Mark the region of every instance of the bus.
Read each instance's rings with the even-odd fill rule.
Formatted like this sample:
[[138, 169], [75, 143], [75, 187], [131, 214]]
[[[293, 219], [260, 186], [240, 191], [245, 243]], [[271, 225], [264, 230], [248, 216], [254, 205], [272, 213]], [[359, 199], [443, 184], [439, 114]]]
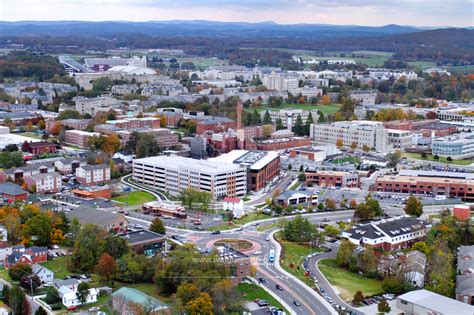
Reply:
[[270, 262], [274, 262], [275, 260], [275, 250], [271, 250], [268, 257], [268, 261]]

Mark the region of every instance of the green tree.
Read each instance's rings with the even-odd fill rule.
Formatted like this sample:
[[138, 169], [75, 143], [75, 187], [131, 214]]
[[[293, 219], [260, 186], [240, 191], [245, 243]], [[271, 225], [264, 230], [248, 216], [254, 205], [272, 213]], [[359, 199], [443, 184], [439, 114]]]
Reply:
[[150, 226], [150, 231], [164, 235], [166, 232], [165, 226], [160, 218], [154, 218]]
[[251, 121], [253, 125], [260, 125], [262, 123], [260, 115], [257, 110], [258, 109], [254, 109], [253, 113], [252, 114], [252, 119]]
[[33, 314], [36, 315], [48, 315], [48, 314], [45, 309], [41, 306], [36, 310], [37, 311]]
[[81, 119], [82, 117], [82, 116], [77, 110], [67, 109], [68, 110], [61, 111], [57, 117], [56, 116], [56, 120], [60, 120], [58, 121], [69, 119]]
[[25, 224], [26, 226], [23, 231], [24, 236], [34, 237], [34, 241], [35, 245], [40, 246], [50, 246], [51, 244], [52, 227], [50, 219], [46, 213], [38, 213], [33, 217], [27, 220]]
[[407, 200], [405, 207], [405, 213], [411, 216], [420, 217], [423, 213], [423, 207], [422, 203], [420, 199], [414, 196], [410, 196]]
[[27, 275], [27, 276], [32, 274], [32, 269], [30, 265], [24, 264], [18, 264], [13, 266], [8, 269], [8, 274], [10, 278], [14, 281], [20, 281], [21, 277]]
[[76, 296], [80, 304], [85, 304], [87, 300], [89, 295], [90, 285], [88, 282], [80, 282], [77, 287]]
[[371, 276], [375, 276], [377, 271], [378, 260], [377, 257], [372, 249], [366, 249], [362, 251], [361, 251], [358, 256], [358, 266], [361, 271], [365, 274]]
[[73, 268], [78, 269], [76, 270], [91, 271], [95, 267], [102, 252], [103, 245], [107, 235], [107, 232], [100, 227], [91, 224], [87, 224], [82, 227], [77, 236], [72, 251], [71, 260]]
[[308, 221], [309, 220], [298, 215], [292, 220], [288, 221], [285, 225], [282, 230], [282, 236], [285, 240], [293, 242], [306, 242], [310, 241], [318, 235], [316, 227]]
[[356, 247], [356, 245], [352, 244], [350, 241], [343, 239], [339, 247], [336, 257], [336, 261], [339, 266], [343, 267], [347, 267], [349, 264], [349, 260], [353, 253]]
[[301, 136], [305, 135], [305, 128], [303, 124], [301, 116], [300, 117], [299, 113], [296, 119], [295, 123], [293, 127], [293, 131], [296, 135]]
[[267, 110], [264, 115], [264, 117], [262, 121], [263, 124], [272, 124], [272, 122], [271, 117], [268, 110]]
[[23, 312], [24, 308], [24, 304], [25, 294], [21, 288], [15, 285], [10, 289], [10, 296], [8, 304], [12, 310], [14, 315], [15, 314], [24, 314]]
[[199, 289], [198, 288], [195, 284], [191, 283], [184, 283], [180, 285], [177, 287], [176, 297], [181, 301], [182, 305], [185, 305], [190, 301], [198, 297], [200, 293]]
[[411, 249], [413, 250], [417, 250], [427, 255], [428, 254], [430, 250], [428, 245], [424, 241], [420, 241], [413, 244]]
[[277, 118], [276, 122], [275, 123], [276, 127], [274, 128], [278, 131], [279, 130], [287, 129], [286, 128], [283, 124], [283, 122], [281, 118]]
[[46, 291], [46, 295], [45, 299], [46, 303], [51, 304], [49, 305], [57, 303], [61, 301], [61, 296], [60, 298], [59, 293], [57, 290], [54, 286], [49, 286]]

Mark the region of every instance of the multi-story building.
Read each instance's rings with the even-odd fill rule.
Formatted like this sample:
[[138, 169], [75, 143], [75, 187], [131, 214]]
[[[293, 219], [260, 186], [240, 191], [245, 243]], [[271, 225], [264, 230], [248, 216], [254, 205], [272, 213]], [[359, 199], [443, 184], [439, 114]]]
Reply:
[[435, 293], [428, 290], [422, 289], [420, 290], [415, 290], [398, 296], [396, 300], [396, 310], [404, 314], [428, 315], [441, 314], [446, 315], [450, 314], [463, 315], [472, 315], [474, 311], [474, 307], [440, 294]]
[[463, 133], [459, 134], [443, 137], [439, 137], [432, 139], [432, 154], [437, 155], [443, 157], [450, 157], [453, 159], [466, 159], [474, 157], [474, 135], [470, 133]]
[[339, 187], [360, 187], [360, 177], [358, 172], [327, 171], [317, 170], [308, 170], [305, 172], [306, 178], [306, 183], [319, 186], [332, 187], [330, 186]]
[[474, 305], [474, 246], [462, 246], [458, 247], [457, 260], [456, 292], [456, 299], [462, 302], [466, 303], [470, 305]]
[[129, 118], [117, 120], [112, 120], [106, 121], [106, 124], [114, 125], [118, 128], [130, 130], [130, 129], [143, 128], [149, 128], [153, 129], [160, 128], [160, 119], [155, 117], [145, 117], [141, 118]]
[[158, 156], [140, 159], [133, 160], [133, 176], [134, 180], [140, 183], [145, 184], [158, 190], [167, 192], [176, 197], [182, 191], [189, 188], [193, 188], [210, 193], [214, 199], [220, 199], [227, 196], [229, 197], [244, 196], [247, 191], [247, 173], [245, 168], [239, 165], [208, 161], [206, 160], [197, 160], [176, 156]]
[[5, 258], [4, 264], [5, 268], [9, 268], [18, 264], [22, 264], [32, 266], [33, 264], [45, 262], [47, 261], [47, 247], [42, 247], [34, 246], [29, 248], [24, 248], [14, 251]]
[[80, 158], [61, 158], [61, 159], [54, 162], [54, 165], [56, 169], [59, 173], [64, 175], [67, 174], [75, 174], [77, 168], [81, 166], [85, 166], [87, 164], [86, 160], [84, 160]]
[[246, 149], [251, 148], [253, 143], [256, 150], [269, 151], [273, 151], [284, 150], [297, 147], [303, 147], [311, 145], [311, 139], [307, 137], [288, 137], [286, 138], [280, 138], [264, 140], [259, 140], [252, 143], [246, 144]]
[[26, 187], [30, 191], [41, 194], [50, 193], [56, 193], [60, 191], [62, 187], [62, 179], [60, 174], [56, 172], [49, 173], [40, 173], [29, 176], [25, 178]]
[[90, 124], [91, 119], [67, 119], [60, 121], [60, 122], [62, 126], [70, 128], [74, 130], [80, 130], [84, 131], [87, 129], [89, 122]]
[[412, 146], [413, 140], [413, 138], [411, 132], [409, 131], [393, 129], [387, 129], [387, 132], [388, 144], [393, 146], [393, 148], [402, 149], [408, 148], [408, 147]]
[[349, 96], [351, 100], [355, 101], [363, 105], [374, 105], [376, 100], [377, 94], [374, 90], [353, 90], [355, 91], [351, 91], [350, 96]]
[[265, 152], [261, 151], [234, 150], [226, 154], [223, 154], [218, 157], [210, 159], [208, 160], [231, 164], [237, 164], [247, 168], [248, 178], [247, 189], [254, 191], [258, 191], [266, 187], [266, 185], [272, 182], [280, 173], [280, 157], [278, 152], [272, 151]]
[[110, 167], [106, 164], [98, 164], [96, 165], [89, 165], [81, 166], [76, 169], [76, 179], [80, 184], [89, 186], [92, 185], [103, 184], [111, 180]]
[[198, 120], [196, 124], [196, 134], [202, 134], [207, 131], [218, 132], [226, 131], [231, 128], [235, 129], [236, 127], [236, 122], [228, 118], [224, 117], [212, 117], [214, 118], [200, 119]]
[[356, 143], [360, 149], [365, 145], [379, 152], [386, 152], [391, 148], [388, 144], [388, 132], [384, 127], [382, 122], [366, 121], [342, 121], [329, 124], [312, 124], [310, 130], [310, 137], [315, 141], [327, 143], [336, 144], [339, 139], [341, 139], [344, 146], [350, 146], [354, 143]]
[[[317, 121], [318, 117], [318, 111], [316, 110], [309, 111], [300, 109], [288, 108], [287, 109], [277, 110], [269, 110], [268, 112], [270, 116], [272, 124], [276, 124], [277, 120], [281, 120], [283, 126], [284, 126], [291, 130], [295, 123], [299, 115], [301, 117], [303, 124], [306, 124], [309, 115], [311, 114], [313, 121]], [[262, 121], [267, 111], [262, 111], [260, 114]]]
[[303, 205], [310, 206], [316, 205], [318, 202], [318, 194], [312, 191], [288, 190], [274, 198], [275, 202], [280, 205], [284, 207], [291, 206]]
[[72, 99], [75, 103], [75, 108], [81, 115], [88, 114], [92, 116], [99, 112], [106, 112], [112, 109], [120, 104], [120, 101], [112, 97], [108, 96], [100, 96], [93, 98], [88, 98], [80, 96], [77, 96]]
[[426, 194], [443, 195], [451, 197], [458, 197], [465, 201], [474, 201], [474, 180], [455, 178], [444, 177], [408, 176], [402, 176], [386, 175], [377, 177], [375, 183], [374, 190], [384, 192], [396, 192], [418, 194]]
[[65, 143], [70, 145], [74, 145], [79, 147], [82, 148], [86, 148], [88, 145], [88, 141], [90, 137], [96, 137], [100, 136], [100, 133], [94, 132], [89, 132], [78, 130], [66, 130], [65, 133]]
[[284, 91], [293, 90], [298, 88], [298, 79], [293, 77], [287, 77], [286, 74], [273, 72], [271, 74], [264, 76], [262, 82], [269, 90]]
[[321, 97], [323, 94], [323, 90], [319, 88], [315, 87], [314, 87], [304, 86], [306, 87], [296, 88], [288, 91], [293, 95], [296, 96], [300, 95], [307, 98], [308, 99], [312, 98]]
[[428, 231], [431, 227], [431, 224], [418, 218], [412, 217], [405, 215], [356, 225], [351, 229], [342, 232], [342, 237], [346, 238], [353, 244], [364, 246], [370, 246], [374, 248], [380, 248], [388, 251], [409, 248], [414, 243], [424, 239]]
[[160, 115], [165, 118], [167, 127], [176, 127], [181, 119], [183, 119], [183, 114], [182, 112], [166, 111], [162, 111], [164, 112], [160, 112]]
[[32, 164], [26, 165], [21, 167], [8, 169], [2, 172], [7, 176], [1, 176], [7, 178], [8, 178], [12, 181], [17, 181], [36, 174], [45, 173], [49, 173], [54, 171], [54, 169], [50, 164], [43, 163], [39, 164]]

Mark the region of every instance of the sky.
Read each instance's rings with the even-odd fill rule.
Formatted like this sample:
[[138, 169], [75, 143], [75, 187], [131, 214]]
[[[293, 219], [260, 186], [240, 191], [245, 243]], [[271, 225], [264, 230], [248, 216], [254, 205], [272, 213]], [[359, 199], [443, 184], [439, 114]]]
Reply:
[[63, 20], [106, 21], [116, 20], [137, 21], [164, 20], [201, 20], [243, 22], [253, 22], [272, 21], [282, 24], [313, 23], [317, 24], [362, 25], [377, 26], [391, 24], [423, 26], [456, 26], [465, 27], [474, 25], [474, 0], [469, 0], [0, 0], [0, 21], [38, 20], [44, 21]]

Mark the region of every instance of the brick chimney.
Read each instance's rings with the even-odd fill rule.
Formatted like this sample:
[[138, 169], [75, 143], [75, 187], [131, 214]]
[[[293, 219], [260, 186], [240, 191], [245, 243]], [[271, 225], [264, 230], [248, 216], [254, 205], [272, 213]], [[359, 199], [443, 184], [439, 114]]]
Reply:
[[242, 128], [242, 116], [243, 106], [239, 98], [237, 101], [237, 107], [236, 111], [237, 117], [237, 130]]

